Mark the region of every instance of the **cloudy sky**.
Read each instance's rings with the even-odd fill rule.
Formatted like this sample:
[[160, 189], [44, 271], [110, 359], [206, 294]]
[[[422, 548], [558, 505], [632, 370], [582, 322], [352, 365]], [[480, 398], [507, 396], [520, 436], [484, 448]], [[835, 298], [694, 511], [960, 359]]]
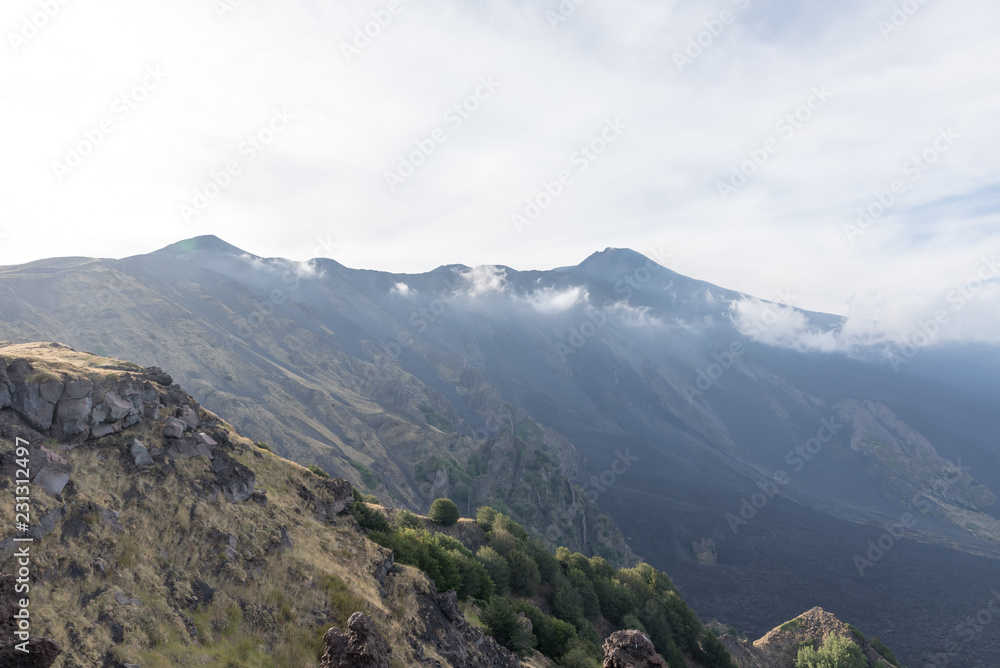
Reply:
[[[633, 247], [682, 273], [769, 299], [792, 293], [796, 306], [868, 318], [919, 317], [977, 275], [993, 281], [974, 295], [994, 315], [999, 271], [983, 261], [1000, 251], [1000, 43], [1000, 5], [988, 0], [827, 1], [815, 0], [540, 0], [363, 0], [174, 0], [151, 4], [125, 0], [6, 0], [0, 10], [0, 113], [7, 131], [1, 177], [0, 265], [59, 255], [118, 257], [150, 251], [186, 237], [212, 233], [254, 254], [302, 259], [325, 255], [353, 267], [418, 273], [443, 264], [501, 264], [524, 270], [574, 264], [606, 246]], [[997, 315], [983, 316], [980, 327], [1000, 331]]]

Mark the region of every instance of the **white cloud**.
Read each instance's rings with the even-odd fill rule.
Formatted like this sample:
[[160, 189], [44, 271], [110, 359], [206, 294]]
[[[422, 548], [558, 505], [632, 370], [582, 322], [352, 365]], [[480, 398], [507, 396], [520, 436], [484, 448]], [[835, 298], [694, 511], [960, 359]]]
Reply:
[[[0, 95], [8, 134], [0, 176], [10, 193], [0, 219], [0, 265], [59, 255], [124, 256], [147, 252], [184, 238], [211, 232], [257, 255], [313, 258], [319, 240], [337, 236], [336, 260], [353, 267], [417, 272], [448, 264], [502, 264], [527, 270], [572, 265], [604, 246], [649, 248], [670, 229], [671, 269], [726, 287], [765, 297], [791, 284], [807, 308], [847, 315], [851, 297], [872, 292], [937, 294], [982, 251], [1000, 249], [1000, 132], [996, 72], [1000, 69], [999, 4], [985, 0], [928, 3], [886, 40], [877, 27], [892, 14], [890, 5], [848, 0], [837, 4], [755, 0], [682, 72], [673, 64], [675, 55], [732, 0], [586, 3], [553, 31], [539, 3], [435, 0], [410, 4], [349, 64], [340, 50], [385, 2], [317, 3], [312, 0], [239, 4], [223, 19], [203, 0], [154, 4], [107, 0], [98, 3], [69, 3], [18, 53], [0, 52]], [[52, 163], [83, 139], [153, 64], [161, 66], [167, 77], [61, 185], [52, 175]], [[781, 137], [780, 149], [725, 203], [715, 189], [771, 137]], [[448, 136], [395, 192], [389, 193], [383, 175], [441, 127]], [[843, 228], [898, 178], [907, 190], [863, 235], [848, 241]], [[574, 181], [519, 235], [509, 219], [565, 169]], [[581, 173], [571, 159], [611, 116], [630, 124], [621, 137]], [[189, 225], [177, 209], [234, 159], [242, 169]], [[248, 162], [239, 147], [271, 118], [273, 108], [287, 107], [296, 119]], [[914, 182], [903, 165], [951, 125], [960, 138]], [[775, 125], [823, 84], [833, 95], [787, 140]], [[502, 85], [458, 126], [444, 121], [445, 114], [491, 74]], [[36, 0], [9, 0], [0, 7], [0, 23], [14, 30], [39, 9]], [[1000, 321], [983, 316], [953, 330], [980, 337], [1000, 329]]]
[[561, 290], [551, 287], [542, 288], [527, 295], [523, 300], [532, 308], [541, 313], [550, 314], [564, 312], [588, 301], [589, 297], [587, 290], [579, 286], [573, 286]]
[[503, 293], [506, 289], [506, 270], [500, 267], [492, 265], [481, 265], [458, 274], [466, 287], [464, 291], [467, 296], [477, 297]]
[[397, 294], [405, 297], [409, 297], [415, 295], [416, 291], [411, 289], [410, 286], [403, 282], [397, 282], [390, 290], [390, 294]]

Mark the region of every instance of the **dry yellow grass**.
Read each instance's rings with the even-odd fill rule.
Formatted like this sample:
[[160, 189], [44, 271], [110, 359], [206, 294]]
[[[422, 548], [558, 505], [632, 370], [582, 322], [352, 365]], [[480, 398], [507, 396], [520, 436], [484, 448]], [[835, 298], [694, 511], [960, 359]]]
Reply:
[[[429, 586], [424, 574], [405, 566], [383, 601], [372, 573], [386, 552], [359, 534], [349, 515], [328, 525], [316, 519], [299, 490], [305, 488], [321, 496], [320, 479], [302, 467], [256, 446], [223, 423], [236, 447], [231, 456], [255, 472], [257, 489], [267, 490], [267, 503], [230, 504], [220, 495], [211, 501], [203, 492], [213, 476], [207, 457], [156, 463], [145, 475], [129, 467], [128, 444], [137, 437], [150, 447], [163, 446], [158, 425], [147, 424], [66, 450], [50, 442], [72, 466], [72, 483], [58, 499], [32, 487], [33, 518], [65, 504], [68, 514], [56, 531], [32, 546], [32, 572], [39, 580], [30, 591], [34, 633], [52, 638], [64, 649], [60, 665], [102, 665], [106, 656], [147, 668], [199, 666], [296, 667], [318, 666], [323, 634], [331, 625], [343, 625], [354, 610], [366, 610], [391, 644], [394, 668], [404, 668], [414, 663], [407, 635], [417, 629], [415, 595]], [[74, 376], [117, 373], [105, 367], [122, 363], [51, 344], [0, 345], [0, 356], [30, 358], [37, 372]], [[12, 527], [12, 503], [0, 503], [0, 523]], [[117, 513], [121, 534], [102, 517], [96, 506]], [[200, 580], [215, 590], [211, 602], [199, 601]], [[224, 553], [229, 534], [237, 537], [237, 559]], [[294, 546], [280, 550], [281, 528], [286, 528]], [[140, 605], [124, 605], [115, 598], [137, 599]], [[94, 568], [100, 561], [107, 573]], [[14, 494], [9, 486], [0, 495]]]

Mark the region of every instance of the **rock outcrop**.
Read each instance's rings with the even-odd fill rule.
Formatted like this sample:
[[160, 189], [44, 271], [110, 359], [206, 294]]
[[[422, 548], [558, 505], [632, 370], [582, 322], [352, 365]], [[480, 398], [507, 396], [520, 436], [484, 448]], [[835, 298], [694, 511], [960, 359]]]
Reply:
[[[166, 396], [161, 394], [162, 383], [172, 379], [157, 368], [141, 369], [137, 367], [116, 379], [102, 378], [97, 379], [60, 377], [47, 371], [38, 371], [29, 360], [21, 358], [11, 360], [0, 356], [0, 408], [11, 407], [28, 426], [46, 436], [59, 440], [77, 440], [99, 438], [140, 422], [157, 419]], [[191, 413], [185, 412], [184, 417], [189, 418]]]
[[332, 627], [324, 636], [326, 649], [320, 664], [321, 668], [390, 668], [389, 655], [391, 651], [389, 645], [376, 628], [372, 620], [363, 612], [355, 612], [348, 620], [348, 630], [344, 632]]
[[611, 634], [604, 643], [603, 648], [605, 655], [604, 668], [670, 668], [665, 660], [657, 654], [651, 640], [643, 633], [637, 630], [620, 630]]
[[794, 668], [799, 649], [802, 643], [812, 641], [819, 647], [829, 636], [841, 636], [847, 638], [860, 646], [870, 665], [878, 665], [879, 660], [886, 661], [864, 638], [859, 636], [846, 624], [830, 613], [816, 607], [770, 631], [763, 637], [753, 642], [730, 635], [723, 635], [720, 639], [740, 668]]
[[19, 610], [14, 604], [21, 596], [15, 591], [16, 579], [14, 575], [1, 575], [0, 580], [0, 666], [7, 668], [49, 668], [63, 651], [54, 641], [44, 637], [29, 636], [27, 643], [28, 653], [17, 650], [16, 645], [22, 641], [14, 635], [18, 627], [18, 621], [15, 617]]
[[[485, 635], [481, 629], [471, 626], [466, 620], [459, 607], [456, 593], [452, 590], [442, 594], [438, 593], [433, 582], [429, 582], [429, 593], [418, 593], [419, 616], [424, 628], [418, 638], [431, 647], [452, 666], [463, 666], [469, 668], [518, 668], [521, 664], [515, 655], [499, 645], [491, 636]], [[441, 665], [432, 659], [427, 659], [425, 663], [435, 666]], [[418, 652], [419, 658], [425, 658]]]

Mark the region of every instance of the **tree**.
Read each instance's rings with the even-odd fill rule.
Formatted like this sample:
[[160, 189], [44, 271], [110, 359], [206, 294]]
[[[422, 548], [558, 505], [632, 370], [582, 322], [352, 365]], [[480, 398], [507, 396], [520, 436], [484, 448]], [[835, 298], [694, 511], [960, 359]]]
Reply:
[[451, 526], [458, 522], [460, 515], [457, 505], [449, 499], [445, 498], [439, 498], [434, 500], [430, 507], [429, 516], [432, 521], [442, 526]]
[[477, 509], [476, 519], [477, 523], [482, 530], [488, 533], [492, 528], [493, 523], [498, 513], [494, 508], [487, 506], [483, 506]]
[[500, 595], [506, 595], [509, 591], [510, 576], [509, 572], [509, 568], [505, 559], [491, 547], [487, 546], [482, 546], [477, 553], [476, 557], [484, 566], [495, 586], [495, 592]]
[[819, 650], [806, 646], [800, 648], [795, 665], [796, 668], [867, 668], [868, 663], [860, 647], [846, 638], [839, 636], [828, 636]]
[[541, 579], [538, 567], [533, 559], [518, 549], [514, 549], [506, 555], [508, 563], [510, 576], [510, 586], [513, 593], [528, 597], [532, 596], [541, 583]]
[[480, 618], [488, 633], [495, 638], [498, 643], [521, 656], [525, 656], [535, 644], [536, 640], [533, 634], [528, 629], [525, 618], [519, 617], [510, 599], [496, 595], [486, 606], [483, 610]]

